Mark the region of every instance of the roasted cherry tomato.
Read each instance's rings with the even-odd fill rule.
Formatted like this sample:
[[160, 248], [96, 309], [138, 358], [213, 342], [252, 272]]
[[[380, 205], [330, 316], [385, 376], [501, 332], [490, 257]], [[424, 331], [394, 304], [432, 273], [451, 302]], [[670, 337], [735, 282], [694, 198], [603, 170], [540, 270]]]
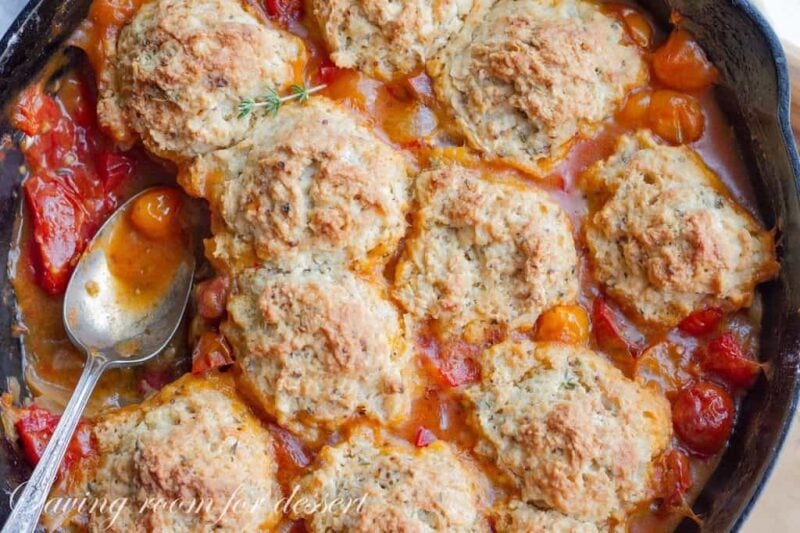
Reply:
[[34, 251], [37, 261], [36, 267], [38, 283], [50, 294], [59, 294], [64, 291], [73, 269], [92, 234], [88, 214], [75, 194], [58, 179], [52, 176], [33, 176], [26, 180], [23, 187], [33, 226]]
[[199, 285], [197, 298], [198, 312], [203, 318], [210, 320], [216, 320], [221, 318], [224, 314], [226, 310], [226, 305], [230, 283], [229, 278], [223, 275], [218, 275], [212, 279], [203, 282]]
[[233, 363], [233, 359], [231, 350], [225, 338], [219, 333], [211, 331], [206, 331], [200, 337], [192, 353], [192, 374], [200, 374], [215, 368], [227, 366]]
[[696, 311], [685, 318], [681, 321], [678, 327], [683, 332], [697, 337], [709, 334], [715, 330], [719, 324], [723, 316], [722, 310], [718, 308], [707, 308]]
[[691, 96], [668, 90], [659, 90], [652, 93], [648, 113], [648, 124], [655, 133], [672, 144], [685, 144], [699, 140], [702, 136], [705, 125], [705, 119], [702, 108], [697, 100]]
[[108, 150], [103, 150], [97, 155], [95, 159], [97, 171], [105, 186], [106, 192], [110, 192], [116, 189], [133, 175], [135, 168], [135, 159], [123, 153], [118, 153]]
[[618, 325], [614, 312], [602, 297], [596, 297], [593, 303], [592, 314], [592, 331], [599, 346], [604, 349], [625, 350], [629, 350], [630, 346]]
[[706, 371], [717, 375], [734, 387], [749, 388], [756, 380], [761, 368], [758, 363], [747, 358], [742, 348], [734, 334], [730, 332], [726, 332], [712, 340], [705, 348], [699, 350], [701, 367]]
[[702, 49], [689, 32], [678, 28], [670, 36], [666, 42], [653, 53], [652, 62], [653, 71], [660, 82], [674, 89], [688, 91], [700, 90], [709, 87], [717, 80], [718, 74], [716, 69], [710, 62]]
[[265, 7], [270, 18], [277, 20], [285, 24], [298, 21], [303, 16], [304, 10], [304, 4], [303, 0], [265, 0]]
[[348, 71], [346, 69], [342, 69], [336, 66], [329, 58], [325, 57], [319, 64], [317, 71], [317, 80], [319, 84], [329, 85], [333, 84], [339, 76]]
[[581, 307], [574, 305], [560, 305], [552, 308], [542, 314], [537, 321], [536, 331], [534, 336], [537, 341], [561, 342], [575, 344], [582, 344], [588, 341], [589, 335], [589, 319], [587, 314]]
[[662, 500], [662, 510], [679, 507], [684, 503], [684, 496], [692, 484], [690, 465], [688, 457], [683, 453], [673, 448], [663, 453], [655, 462], [653, 474], [653, 484], [655, 491], [655, 498]]
[[603, 7], [606, 12], [619, 19], [624, 25], [628, 35], [635, 44], [645, 49], [650, 47], [652, 43], [653, 29], [646, 17], [632, 7], [622, 4], [605, 4]]
[[180, 221], [179, 216], [182, 204], [181, 193], [176, 189], [163, 187], [147, 192], [135, 200], [130, 212], [130, 218], [135, 228], [147, 237], [156, 240], [165, 238], [176, 233], [180, 227]]
[[[20, 417], [15, 424], [15, 428], [20, 439], [25, 456], [33, 467], [37, 464], [59, 421], [60, 417], [52, 414], [44, 408], [33, 405], [24, 409]], [[60, 471], [63, 475], [74, 464], [81, 459], [90, 456], [94, 451], [91, 427], [80, 421], [65, 454]]]
[[459, 340], [440, 342], [431, 336], [423, 336], [417, 343], [423, 353], [427, 362], [432, 366], [438, 379], [444, 386], [457, 387], [464, 384], [475, 383], [480, 380], [480, 368], [477, 362], [476, 358], [481, 350], [480, 346]]
[[688, 450], [697, 455], [705, 457], [716, 454], [723, 449], [730, 435], [734, 418], [734, 405], [731, 396], [722, 388], [715, 384], [707, 382], [701, 382], [684, 389], [679, 392], [672, 406], [672, 416], [674, 429], [677, 435]]
[[652, 91], [645, 90], [631, 94], [622, 108], [617, 115], [620, 121], [626, 125], [631, 126], [639, 127], [647, 123], [648, 117], [648, 112], [650, 107]]
[[423, 426], [420, 426], [416, 431], [414, 443], [416, 447], [423, 448], [421, 447], [426, 447], [436, 441], [437, 439], [436, 435], [431, 431]]
[[12, 124], [28, 135], [21, 146], [29, 173], [24, 185], [25, 196], [32, 221], [35, 265], [38, 283], [50, 294], [59, 294], [63, 292], [73, 268], [90, 239], [116, 204], [116, 199], [108, 193], [130, 174], [128, 161], [108, 156], [107, 141], [99, 132], [96, 123], [94, 98], [86, 83], [77, 75], [65, 75], [61, 80], [58, 96], [47, 95], [40, 85], [33, 85], [22, 92], [11, 112]]

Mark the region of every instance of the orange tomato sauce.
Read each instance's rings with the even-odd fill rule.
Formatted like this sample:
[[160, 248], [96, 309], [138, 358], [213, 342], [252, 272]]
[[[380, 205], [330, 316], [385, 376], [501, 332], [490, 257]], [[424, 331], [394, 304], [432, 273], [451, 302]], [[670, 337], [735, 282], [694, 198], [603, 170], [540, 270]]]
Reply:
[[[676, 66], [693, 84], [688, 88], [667, 87], [652, 68], [650, 85], [629, 96], [630, 104], [602, 124], [591, 138], [576, 140], [566, 158], [546, 177], [536, 178], [503, 162], [485, 161], [447, 128], [448, 118], [437, 105], [430, 78], [423, 72], [392, 81], [378, 81], [358, 72], [335, 68], [328, 58], [314, 24], [306, 16], [288, 22], [288, 29], [303, 38], [310, 54], [304, 77], [308, 86], [327, 85], [319, 94], [341, 102], [362, 118], [379, 136], [405, 153], [412, 168], [423, 168], [431, 157], [450, 157], [496, 178], [510, 177], [549, 191], [571, 216], [581, 256], [581, 224], [589, 209], [576, 184], [581, 171], [612, 154], [618, 136], [652, 125], [669, 142], [693, 140], [691, 144], [745, 209], [754, 214], [753, 192], [730, 125], [707, 82], [716, 75], [705, 67], [694, 73], [691, 63]], [[582, 308], [545, 319], [531, 332], [490, 331], [483, 342], [441, 338], [432, 326], [421, 330], [414, 345], [426, 382], [423, 395], [415, 401], [411, 417], [395, 432], [412, 443], [422, 444], [430, 438], [445, 439], [469, 450], [477, 441], [467, 422], [468, 414], [455, 396], [455, 386], [480, 379], [473, 360], [480, 349], [510, 337], [558, 338], [560, 321], [567, 321], [565, 338], [584, 344], [607, 357], [630, 377], [638, 377], [663, 391], [671, 400], [680, 388], [706, 377], [694, 354], [710, 337], [689, 335], [678, 328], [661, 330], [632, 322], [609, 301], [603, 311], [613, 324], [610, 334], [599, 325], [596, 300], [602, 294], [582, 256], [581, 288], [578, 305]], [[35, 283], [28, 219], [21, 217], [14, 284], [22, 319], [29, 373], [42, 382], [67, 390], [76, 380], [83, 360], [66, 340], [60, 318], [61, 300], [42, 291]], [[142, 0], [95, 0], [88, 17], [71, 41], [85, 51], [101, 85], [105, 76], [105, 51]], [[694, 46], [683, 32], [669, 41], [669, 50], [659, 48], [668, 38], [645, 12], [628, 3], [607, 5], [606, 10], [625, 24], [631, 41], [640, 46], [642, 55], [663, 74], [669, 71], [669, 58], [682, 45]], [[320, 443], [303, 443], [286, 430], [266, 421], [277, 442], [281, 483], [287, 490], [297, 476], [306, 471]], [[115, 372], [107, 377], [95, 395], [99, 405], [114, 405], [142, 399], [141, 380], [147, 369]], [[715, 332], [734, 330], [748, 356], [757, 360], [760, 313], [758, 303], [750, 310], [723, 317]], [[686, 514], [686, 505], [665, 509], [655, 500], [630, 517], [631, 531], [667, 530]], [[691, 485], [685, 501], [697, 494], [719, 460], [720, 454], [703, 458], [689, 454]], [[141, 156], [142, 166], [127, 186], [126, 195], [153, 182], [173, 183], [173, 176]], [[136, 278], [135, 284], [158, 282], [159, 258], [147, 272], [130, 273], [121, 268], [140, 243], [126, 250], [127, 236], [113, 246], [119, 256], [120, 276]], [[197, 315], [190, 329], [190, 340], [198, 340], [205, 331], [216, 332], [220, 317], [208, 318]], [[495, 482], [497, 495], [509, 491], [509, 485], [491, 464], [480, 464]], [[676, 111], [667, 98], [652, 106], [652, 95], [668, 90], [686, 106]], [[393, 280], [392, 264], [377, 275], [388, 285]], [[625, 346], [606, 342], [609, 334], [623, 337]], [[680, 451], [684, 447], [676, 438], [672, 447]], [[266, 11], [254, 5], [255, 12], [266, 18]], [[676, 122], [680, 127], [678, 134], [670, 130]], [[189, 356], [179, 350], [175, 358]], [[587, 331], [585, 316], [592, 322]]]

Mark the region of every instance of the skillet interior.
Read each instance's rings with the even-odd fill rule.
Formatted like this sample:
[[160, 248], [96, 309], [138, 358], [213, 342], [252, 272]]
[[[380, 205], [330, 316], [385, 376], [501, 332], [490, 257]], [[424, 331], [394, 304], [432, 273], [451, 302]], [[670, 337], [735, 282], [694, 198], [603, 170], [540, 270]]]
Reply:
[[[783, 266], [780, 279], [763, 287], [764, 314], [761, 360], [771, 362], [767, 380], [763, 376], [742, 403], [734, 436], [719, 466], [695, 505], [695, 511], [705, 517], [703, 531], [725, 531], [738, 528], [761, 488], [786, 433], [797, 399], [800, 351], [800, 239], [787, 239], [786, 235], [800, 235], [800, 204], [798, 198], [800, 162], [793, 144], [789, 122], [789, 86], [783, 53], [777, 39], [760, 15], [745, 0], [641, 0], [644, 5], [665, 22], [672, 7], [685, 16], [685, 27], [694, 33], [722, 74], [723, 84], [717, 89], [720, 102], [733, 121], [740, 146], [754, 182], [763, 221], [779, 230], [780, 253]], [[0, 43], [0, 102], [5, 102], [15, 89], [24, 86], [86, 13], [91, 0], [33, 0]], [[19, 154], [12, 154], [0, 163], [0, 263], [6, 265], [19, 198]], [[6, 269], [0, 269], [0, 376], [22, 378], [20, 346], [10, 331], [16, 313]], [[8, 492], [28, 475], [29, 469], [19, 455], [4, 440], [0, 447], [0, 489]], [[8, 498], [0, 498], [0, 519], [8, 515]], [[688, 519], [679, 528], [680, 532], [699, 529]], [[8, 125], [0, 118], [0, 135], [10, 132]]]

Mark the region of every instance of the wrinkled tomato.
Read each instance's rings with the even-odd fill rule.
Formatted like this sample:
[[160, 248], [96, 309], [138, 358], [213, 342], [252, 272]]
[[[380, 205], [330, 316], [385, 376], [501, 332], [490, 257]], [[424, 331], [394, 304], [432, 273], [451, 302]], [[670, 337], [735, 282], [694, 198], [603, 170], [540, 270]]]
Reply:
[[[16, 421], [15, 426], [26, 458], [32, 466], [36, 465], [40, 459], [61, 418], [40, 407], [33, 405], [24, 409], [20, 418]], [[83, 458], [90, 456], [93, 452], [92, 432], [90, 425], [80, 421], [65, 454], [60, 470], [61, 474], [69, 470], [72, 465]]]
[[677, 435], [689, 451], [699, 456], [706, 457], [714, 455], [723, 449], [729, 437], [732, 427], [734, 416], [734, 405], [731, 396], [722, 388], [715, 384], [707, 382], [701, 382], [684, 389], [679, 392], [672, 406], [673, 425]]
[[436, 441], [437, 439], [436, 435], [431, 431], [424, 426], [420, 426], [417, 430], [415, 436], [414, 442], [415, 446], [421, 448], [426, 447]]
[[708, 345], [699, 351], [701, 367], [706, 371], [717, 375], [731, 385], [736, 387], [747, 388], [753, 385], [760, 371], [760, 364], [747, 358], [735, 335], [729, 331], [711, 340]]
[[229, 277], [222, 275], [218, 275], [212, 279], [203, 282], [199, 285], [197, 298], [198, 312], [203, 318], [210, 320], [216, 320], [221, 318], [224, 314], [226, 310], [226, 305], [230, 284]]
[[319, 64], [317, 71], [317, 75], [318, 83], [326, 85], [330, 85], [334, 83], [338, 77], [347, 71], [346, 69], [342, 69], [338, 67], [326, 56]]
[[56, 295], [64, 291], [72, 270], [89, 240], [116, 204], [113, 191], [133, 173], [132, 159], [107, 149], [107, 142], [97, 129], [94, 98], [86, 83], [77, 75], [62, 79], [59, 97], [48, 95], [39, 84], [31, 86], [20, 95], [11, 113], [13, 125], [28, 136], [20, 145], [30, 174], [22, 187], [32, 221], [35, 263], [38, 282], [47, 292]]
[[213, 369], [230, 365], [233, 361], [231, 350], [226, 340], [222, 334], [211, 331], [206, 331], [200, 337], [192, 353], [192, 374], [200, 374]]
[[662, 510], [679, 507], [684, 503], [684, 496], [692, 484], [690, 465], [688, 457], [683, 453], [674, 449], [670, 449], [662, 454], [655, 462], [653, 473], [655, 493], [655, 498], [662, 500]]
[[460, 340], [452, 340], [441, 343], [432, 337], [425, 336], [417, 342], [424, 355], [426, 362], [434, 368], [436, 377], [441, 384], [451, 387], [456, 387], [466, 384], [479, 382], [480, 378], [480, 368], [476, 359], [482, 347]]
[[716, 330], [723, 316], [722, 310], [718, 308], [706, 308], [694, 312], [682, 320], [678, 326], [680, 330], [687, 334], [699, 337], [706, 335]]
[[629, 350], [630, 346], [623, 334], [617, 323], [617, 319], [613, 310], [602, 297], [596, 297], [593, 303], [592, 312], [592, 331], [599, 346], [604, 349], [621, 350]]
[[653, 73], [660, 82], [674, 89], [686, 91], [700, 90], [708, 87], [716, 82], [718, 75], [717, 70], [708, 59], [705, 53], [689, 32], [681, 29], [673, 31], [666, 42], [653, 53], [652, 60]]
[[304, 4], [303, 0], [265, 0], [266, 11], [270, 18], [277, 20], [286, 25], [301, 19], [304, 12]]

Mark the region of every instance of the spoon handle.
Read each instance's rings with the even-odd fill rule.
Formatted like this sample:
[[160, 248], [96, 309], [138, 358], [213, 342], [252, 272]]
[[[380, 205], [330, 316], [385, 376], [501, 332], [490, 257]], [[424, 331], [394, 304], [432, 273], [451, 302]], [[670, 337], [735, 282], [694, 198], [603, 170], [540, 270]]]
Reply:
[[11, 504], [13, 508], [3, 528], [1, 533], [30, 533], [35, 530], [69, 443], [90, 396], [99, 378], [108, 365], [105, 357], [89, 355], [75, 390], [64, 411], [55, 430], [30, 478], [26, 483], [23, 492], [16, 498], [12, 498]]

